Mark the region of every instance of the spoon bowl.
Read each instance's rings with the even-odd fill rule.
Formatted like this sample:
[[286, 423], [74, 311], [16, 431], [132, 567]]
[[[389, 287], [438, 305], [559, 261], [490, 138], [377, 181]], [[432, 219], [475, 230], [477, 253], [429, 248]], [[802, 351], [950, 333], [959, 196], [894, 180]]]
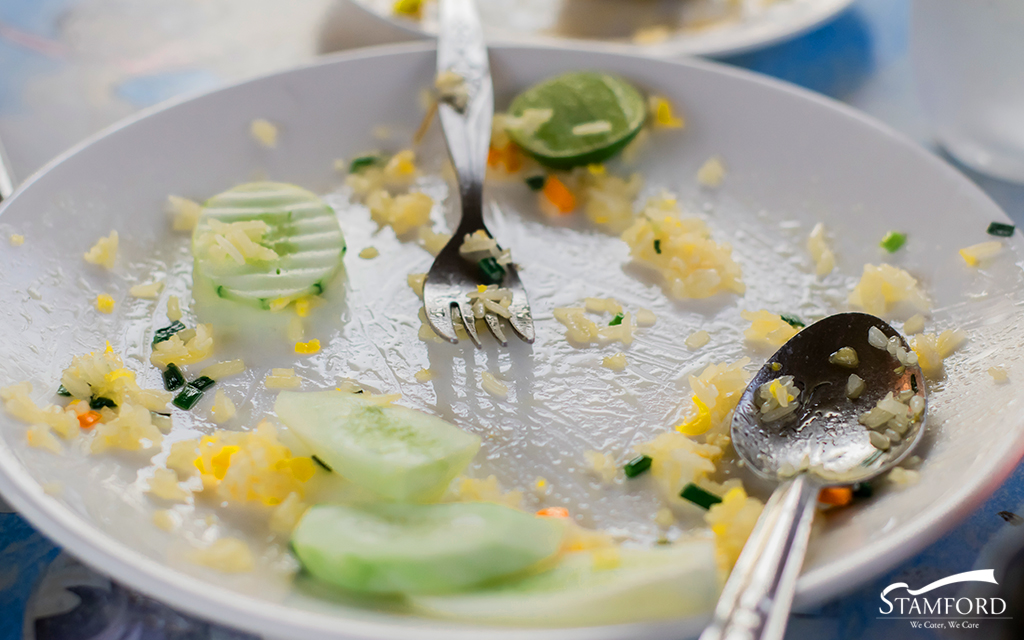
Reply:
[[[859, 416], [872, 408], [891, 391], [897, 397], [908, 391], [926, 401], [926, 385], [919, 365], [904, 366], [887, 350], [872, 346], [868, 340], [869, 330], [875, 326], [888, 339], [896, 338], [898, 345], [910, 353], [910, 347], [899, 333], [883, 320], [865, 313], [844, 313], [828, 317], [805, 328], [779, 349], [754, 376], [738, 402], [731, 428], [733, 446], [743, 461], [753, 472], [769, 480], [779, 481], [803, 471], [823, 486], [844, 485], [867, 481], [895, 467], [911, 453], [924, 432], [925, 412], [884, 452], [871, 443], [868, 429], [858, 421]], [[798, 397], [799, 408], [784, 418], [770, 422], [763, 421], [757, 405], [758, 388], [772, 380], [789, 375], [801, 393]], [[855, 368], [830, 362], [830, 355], [845, 347], [853, 348], [859, 361]], [[865, 389], [855, 400], [847, 397], [847, 383], [852, 373], [865, 380]]]

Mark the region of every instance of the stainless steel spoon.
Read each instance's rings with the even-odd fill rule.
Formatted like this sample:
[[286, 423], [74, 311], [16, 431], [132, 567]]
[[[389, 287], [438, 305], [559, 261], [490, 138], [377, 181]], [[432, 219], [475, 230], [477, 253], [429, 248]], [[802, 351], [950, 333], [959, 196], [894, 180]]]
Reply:
[[[803, 329], [772, 356], [751, 381], [738, 403], [731, 427], [733, 445], [744, 464], [761, 477], [781, 483], [769, 499], [722, 592], [712, 620], [699, 640], [781, 640], [784, 634], [796, 584], [805, 555], [819, 491], [827, 486], [843, 486], [870, 480], [892, 469], [911, 453], [923, 434], [926, 411], [884, 452], [869, 441], [870, 430], [858, 422], [858, 416], [871, 409], [890, 392], [926, 398], [925, 382], [919, 366], [903, 366], [889, 350], [874, 347], [868, 342], [869, 329], [876, 326], [893, 345], [910, 351], [903, 337], [880, 318], [859, 312], [833, 315]], [[756, 393], [762, 384], [791, 374], [799, 390], [799, 409], [779, 421], [763, 422]], [[855, 349], [860, 363], [854, 369], [830, 362], [830, 356], [845, 346]], [[856, 400], [847, 398], [847, 381], [853, 372], [866, 381], [866, 388]]]

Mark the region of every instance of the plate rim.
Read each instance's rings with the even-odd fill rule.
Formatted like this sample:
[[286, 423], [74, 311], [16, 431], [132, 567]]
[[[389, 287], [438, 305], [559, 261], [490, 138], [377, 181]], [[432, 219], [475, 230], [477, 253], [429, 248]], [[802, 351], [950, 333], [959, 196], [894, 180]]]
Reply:
[[[857, 0], [822, 0], [822, 7], [808, 11], [797, 20], [769, 31], [766, 35], [726, 38], [717, 46], [692, 46], [693, 40], [683, 37], [673, 38], [665, 42], [652, 45], [639, 45], [626, 42], [604, 41], [597, 39], [579, 39], [545, 35], [520, 35], [513, 32], [500, 30], [493, 34], [495, 43], [506, 44], [544, 46], [554, 48], [577, 49], [581, 47], [595, 47], [603, 51], [658, 58], [674, 58], [686, 56], [702, 56], [721, 58], [752, 52], [794, 39], [828, 23], [850, 8]], [[419, 39], [432, 39], [436, 36], [429, 31], [416, 27], [411, 20], [385, 15], [367, 6], [364, 0], [346, 0], [349, 4], [373, 20], [381, 21], [399, 30], [407, 36]]]
[[[544, 628], [491, 626], [455, 621], [448, 622], [416, 617], [392, 618], [375, 621], [345, 619], [345, 629], [338, 629], [339, 618], [325, 613], [295, 609], [287, 605], [256, 599], [172, 568], [131, 549], [127, 549], [50, 496], [32, 478], [5, 441], [0, 438], [0, 494], [26, 520], [81, 561], [139, 591], [196, 616], [269, 637], [289, 638], [298, 628], [321, 637], [389, 639], [404, 630], [428, 640], [475, 640], [483, 633], [490, 638], [503, 639], [602, 640], [644, 633], [653, 639], [698, 633], [710, 615], [682, 618], [668, 622], [647, 622], [591, 627]], [[804, 611], [855, 589], [890, 570], [939, 538], [969, 515], [1003, 483], [1024, 456], [1024, 431], [985, 475], [960, 486], [944, 510], [905, 526], [903, 533], [880, 550], [869, 546], [804, 575], [798, 580], [795, 607]], [[32, 173], [0, 207], [0, 216], [49, 171], [101, 140], [148, 117], [218, 92], [303, 70], [370, 58], [428, 53], [434, 50], [433, 40], [383, 45], [325, 55], [307, 63], [182, 95], [144, 109], [109, 126], [79, 142]], [[972, 191], [1010, 222], [1002, 208], [962, 172], [906, 135], [875, 118], [837, 100], [783, 80], [711, 60], [688, 58], [658, 62], [716, 73], [794, 95], [850, 117], [911, 150], [920, 159]], [[516, 44], [497, 44], [490, 48], [504, 52], [547, 50], [556, 54], [566, 48]], [[587, 47], [576, 47], [568, 50], [644, 59], [640, 56]]]

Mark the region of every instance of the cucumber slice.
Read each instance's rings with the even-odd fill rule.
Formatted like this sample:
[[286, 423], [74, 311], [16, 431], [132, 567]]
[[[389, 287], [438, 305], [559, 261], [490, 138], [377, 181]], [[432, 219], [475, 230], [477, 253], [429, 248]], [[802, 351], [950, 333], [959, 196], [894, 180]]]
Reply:
[[410, 599], [415, 610], [435, 616], [496, 624], [563, 626], [588, 626], [675, 618], [710, 611], [717, 600], [720, 582], [715, 556], [714, 544], [710, 541], [697, 541], [650, 549], [621, 549], [620, 565], [610, 569], [598, 569], [590, 552], [568, 553], [554, 569], [470, 593], [444, 596], [421, 596]]
[[[211, 198], [205, 205], [193, 235], [194, 274], [197, 280], [206, 279], [220, 298], [266, 308], [277, 299], [290, 299], [323, 293], [323, 287], [339, 269], [345, 250], [345, 241], [333, 210], [314, 194], [294, 185], [271, 182], [258, 182], [240, 185]], [[230, 245], [224, 250], [224, 240], [218, 241], [213, 227], [225, 224], [253, 221], [265, 222], [267, 226], [254, 244], [260, 254], [252, 257], [239, 254]], [[236, 257], [244, 258], [240, 265]]]
[[468, 465], [480, 446], [480, 437], [465, 432], [439, 418], [408, 408], [393, 406], [382, 407], [357, 394], [339, 391], [281, 392], [276, 400], [275, 410], [279, 418], [325, 463], [347, 479], [385, 498], [405, 502], [430, 502], [439, 498], [453, 479]]
[[564, 532], [564, 524], [557, 519], [541, 518], [494, 503], [460, 503], [425, 505], [382, 504], [358, 508], [335, 505], [316, 505], [306, 513], [292, 534], [292, 547], [307, 571], [322, 581], [354, 591], [385, 594], [404, 594], [449, 593], [523, 570], [557, 552]]

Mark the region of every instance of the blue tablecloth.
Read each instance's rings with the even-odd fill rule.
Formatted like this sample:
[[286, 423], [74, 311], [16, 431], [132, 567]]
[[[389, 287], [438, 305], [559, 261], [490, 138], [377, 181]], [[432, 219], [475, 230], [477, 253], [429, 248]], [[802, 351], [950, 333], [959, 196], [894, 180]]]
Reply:
[[[289, 0], [287, 10], [274, 9], [275, 0], [208, 0], [205, 14], [185, 0], [166, 0], [160, 3], [121, 3], [110, 0], [0, 0], [0, 135], [6, 142], [17, 173], [21, 178], [68, 145], [117, 118], [181, 92], [206, 88], [224, 80], [292, 64], [312, 57], [330, 34], [321, 24], [337, 12], [330, 0]], [[860, 0], [831, 23], [794, 40], [761, 51], [728, 58], [726, 62], [787, 80], [840, 100], [865, 111], [929, 146], [928, 126], [915, 96], [907, 51], [909, 11], [908, 0]], [[937, 638], [937, 632], [911, 628], [894, 620], [878, 620], [879, 594], [883, 587], [899, 580], [921, 585], [957, 572], [986, 567], [977, 563], [995, 548], [1024, 533], [1010, 513], [1024, 510], [1024, 470], [1022, 466], [962, 524], [907, 562], [878, 579], [810, 613], [794, 615], [787, 637], [794, 639]], [[0, 640], [22, 639], [26, 605], [35, 589], [34, 607], [45, 607], [37, 586], [42, 575], [52, 584], [83, 569], [12, 512], [0, 514]], [[184, 618], [154, 602], [136, 596], [96, 576], [92, 594], [107, 603], [107, 614], [128, 616], [117, 638], [227, 638], [241, 635]], [[1024, 224], [1024, 188], [965, 172], [1003, 207], [1019, 226]], [[222, 40], [217, 33], [190, 27], [189, 20], [211, 20], [224, 29], [237, 29], [236, 17], [248, 12], [262, 48], [258, 54], [244, 37]], [[88, 637], [81, 621], [63, 620], [57, 625], [32, 626], [40, 638]], [[208, 47], [186, 47], [188, 37], [206, 38]], [[123, 30], [134, 19], [138, 30]]]

